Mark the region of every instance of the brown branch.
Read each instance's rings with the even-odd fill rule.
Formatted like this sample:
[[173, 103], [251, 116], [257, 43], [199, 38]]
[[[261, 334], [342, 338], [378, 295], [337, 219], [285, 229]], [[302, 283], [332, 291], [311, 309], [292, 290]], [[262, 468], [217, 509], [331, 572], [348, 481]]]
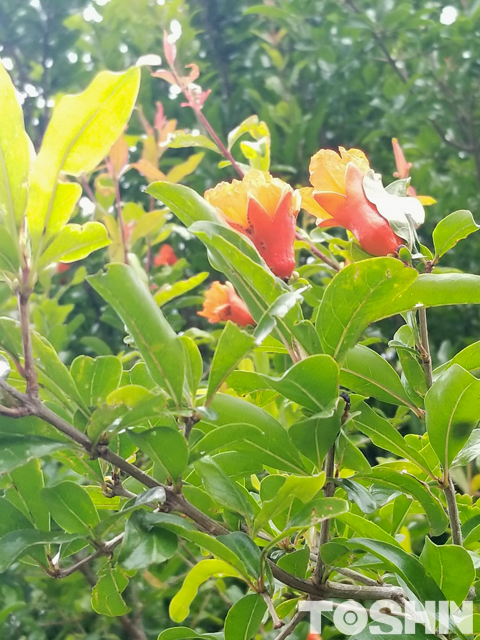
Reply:
[[83, 571], [84, 567], [99, 557], [111, 555], [113, 551], [122, 541], [124, 537], [124, 533], [121, 533], [110, 541], [101, 546], [99, 549], [92, 554], [81, 559], [69, 567], [64, 569], [57, 567], [47, 571], [48, 575], [57, 579], [62, 579], [66, 578], [79, 570]]
[[[326, 519], [321, 522], [320, 532], [318, 538], [318, 556], [314, 574], [314, 580], [316, 584], [321, 584], [325, 577], [325, 565], [321, 557], [321, 548], [329, 541], [331, 521], [330, 519]], [[331, 479], [334, 475], [335, 459], [335, 451], [334, 446], [327, 453], [324, 465], [324, 470], [326, 475], [327, 481], [323, 491], [324, 497], [327, 498], [333, 497], [335, 490], [335, 486]]]
[[267, 606], [268, 611], [272, 620], [273, 625], [274, 629], [279, 629], [285, 625], [284, 621], [280, 619], [276, 611], [271, 598], [268, 592], [262, 592], [262, 596]]
[[292, 633], [300, 622], [306, 617], [307, 613], [306, 611], [297, 611], [290, 621], [282, 630], [276, 637], [274, 640], [285, 640]]
[[38, 385], [37, 374], [35, 368], [30, 327], [30, 323], [29, 304], [31, 292], [27, 284], [29, 273], [26, 268], [23, 272], [23, 287], [18, 293], [18, 303], [24, 359], [24, 369], [27, 386], [27, 394], [32, 397], [38, 397], [39, 390]]

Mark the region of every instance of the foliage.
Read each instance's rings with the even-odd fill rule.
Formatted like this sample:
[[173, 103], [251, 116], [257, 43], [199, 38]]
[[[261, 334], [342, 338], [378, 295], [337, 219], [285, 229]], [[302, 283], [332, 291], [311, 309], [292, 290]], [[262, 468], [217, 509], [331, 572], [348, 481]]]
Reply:
[[[476, 215], [479, 183], [477, 41], [480, 8], [459, 6], [449, 26], [441, 3], [381, 3], [279, 0], [273, 4], [166, 1], [86, 3], [0, 1], [0, 38], [4, 66], [0, 66], [0, 297], [0, 630], [3, 638], [60, 639], [132, 638], [275, 638], [286, 621], [293, 638], [305, 638], [308, 629], [295, 612], [303, 599], [370, 600], [477, 600], [480, 524], [475, 498], [478, 486], [480, 350], [476, 341], [480, 285]], [[425, 214], [397, 160], [398, 180], [385, 188], [368, 166], [341, 163], [336, 152], [321, 179], [344, 181], [333, 189], [308, 186], [308, 159], [321, 147], [362, 146], [374, 168], [394, 173], [390, 137], [398, 135], [410, 160], [414, 189], [438, 200]], [[248, 178], [231, 186], [214, 186], [235, 176]], [[342, 222], [349, 233], [329, 230], [332, 222]]]

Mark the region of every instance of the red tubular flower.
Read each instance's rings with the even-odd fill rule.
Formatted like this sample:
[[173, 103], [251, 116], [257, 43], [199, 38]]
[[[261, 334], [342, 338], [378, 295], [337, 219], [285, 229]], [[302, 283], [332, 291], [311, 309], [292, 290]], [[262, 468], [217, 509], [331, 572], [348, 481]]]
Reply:
[[172, 247], [168, 244], [163, 244], [157, 253], [154, 257], [154, 265], [157, 267], [165, 265], [173, 266], [178, 260], [178, 259]]
[[222, 284], [216, 280], [206, 293], [202, 311], [198, 312], [198, 315], [207, 318], [211, 323], [231, 321], [242, 327], [255, 324], [254, 320], [250, 314], [245, 304], [235, 291], [233, 285], [229, 282]]
[[69, 270], [71, 266], [69, 263], [64, 263], [60, 262], [58, 263], [57, 264], [57, 272], [58, 274], [62, 274]]
[[205, 193], [205, 199], [219, 210], [230, 226], [250, 238], [260, 254], [274, 274], [281, 278], [289, 278], [295, 266], [295, 259], [293, 247], [295, 238], [296, 218], [300, 209], [300, 194], [284, 181], [257, 170], [250, 170], [241, 181], [235, 180], [230, 183], [223, 182]]
[[394, 252], [404, 241], [394, 233], [386, 218], [381, 215], [375, 205], [367, 199], [363, 185], [364, 176], [370, 170], [368, 160], [362, 151], [355, 149], [347, 150], [340, 146], [340, 154], [330, 150], [321, 150], [313, 156], [310, 165], [310, 178], [313, 188], [301, 189], [302, 206], [322, 221], [316, 223], [323, 227], [340, 226], [351, 232], [365, 251], [373, 256], [383, 256]]

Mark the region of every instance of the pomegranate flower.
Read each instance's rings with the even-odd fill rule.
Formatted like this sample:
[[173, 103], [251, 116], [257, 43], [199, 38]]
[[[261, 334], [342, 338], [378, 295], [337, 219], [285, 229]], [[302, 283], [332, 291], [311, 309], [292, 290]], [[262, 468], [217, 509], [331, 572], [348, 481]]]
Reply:
[[178, 262], [178, 258], [175, 253], [172, 247], [168, 244], [163, 244], [157, 253], [154, 257], [154, 265], [157, 267], [165, 265], [171, 266]]
[[230, 183], [224, 182], [205, 192], [205, 199], [219, 211], [231, 227], [250, 238], [260, 254], [274, 274], [285, 279], [290, 277], [295, 266], [294, 243], [295, 238], [296, 220], [301, 204], [300, 193], [281, 180], [258, 170], [251, 170], [244, 177], [242, 181], [234, 180]]
[[416, 226], [423, 222], [423, 208], [417, 200], [403, 197], [384, 188], [381, 182], [381, 177], [370, 169], [368, 160], [362, 150], [339, 147], [339, 154], [330, 150], [321, 150], [313, 156], [310, 165], [310, 180], [313, 188], [301, 189], [303, 207], [319, 219], [318, 224], [323, 227], [340, 226], [350, 231], [365, 251], [373, 256], [381, 256], [395, 253], [399, 246], [406, 243], [412, 245], [413, 241], [410, 218]]
[[206, 292], [202, 311], [198, 312], [198, 315], [207, 318], [211, 323], [231, 321], [242, 327], [255, 324], [254, 320], [250, 314], [245, 304], [235, 291], [233, 285], [229, 282], [222, 284], [216, 280]]

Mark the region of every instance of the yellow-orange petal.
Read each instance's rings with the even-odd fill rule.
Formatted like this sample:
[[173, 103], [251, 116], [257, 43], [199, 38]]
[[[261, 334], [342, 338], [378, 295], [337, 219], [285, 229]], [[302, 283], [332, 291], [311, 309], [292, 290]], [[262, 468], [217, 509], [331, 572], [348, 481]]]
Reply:
[[253, 169], [244, 176], [243, 182], [249, 196], [255, 198], [267, 213], [269, 217], [273, 219], [280, 203], [288, 191], [294, 192], [291, 186], [280, 179], [274, 177], [269, 173]]
[[301, 198], [301, 207], [306, 211], [316, 217], [323, 220], [331, 219], [330, 214], [318, 204], [313, 195], [314, 191], [313, 187], [303, 187], [298, 190], [300, 194]]
[[225, 182], [220, 183], [205, 192], [204, 197], [211, 205], [219, 209], [223, 216], [232, 222], [246, 228], [248, 227], [247, 213], [248, 199], [247, 189], [242, 181], [234, 180], [231, 183]]
[[339, 147], [339, 154], [335, 151], [327, 149], [323, 149], [317, 152], [311, 159], [309, 168], [310, 174], [310, 181], [316, 191], [325, 191], [345, 194], [345, 174], [347, 165], [350, 161], [360, 168], [364, 174], [369, 168], [369, 163], [363, 151], [353, 148], [348, 150], [343, 147]]
[[229, 300], [228, 289], [218, 281], [214, 281], [205, 294], [205, 298], [202, 311], [198, 311], [198, 315], [207, 318], [211, 323], [222, 321], [218, 314], [219, 309], [229, 304]]

